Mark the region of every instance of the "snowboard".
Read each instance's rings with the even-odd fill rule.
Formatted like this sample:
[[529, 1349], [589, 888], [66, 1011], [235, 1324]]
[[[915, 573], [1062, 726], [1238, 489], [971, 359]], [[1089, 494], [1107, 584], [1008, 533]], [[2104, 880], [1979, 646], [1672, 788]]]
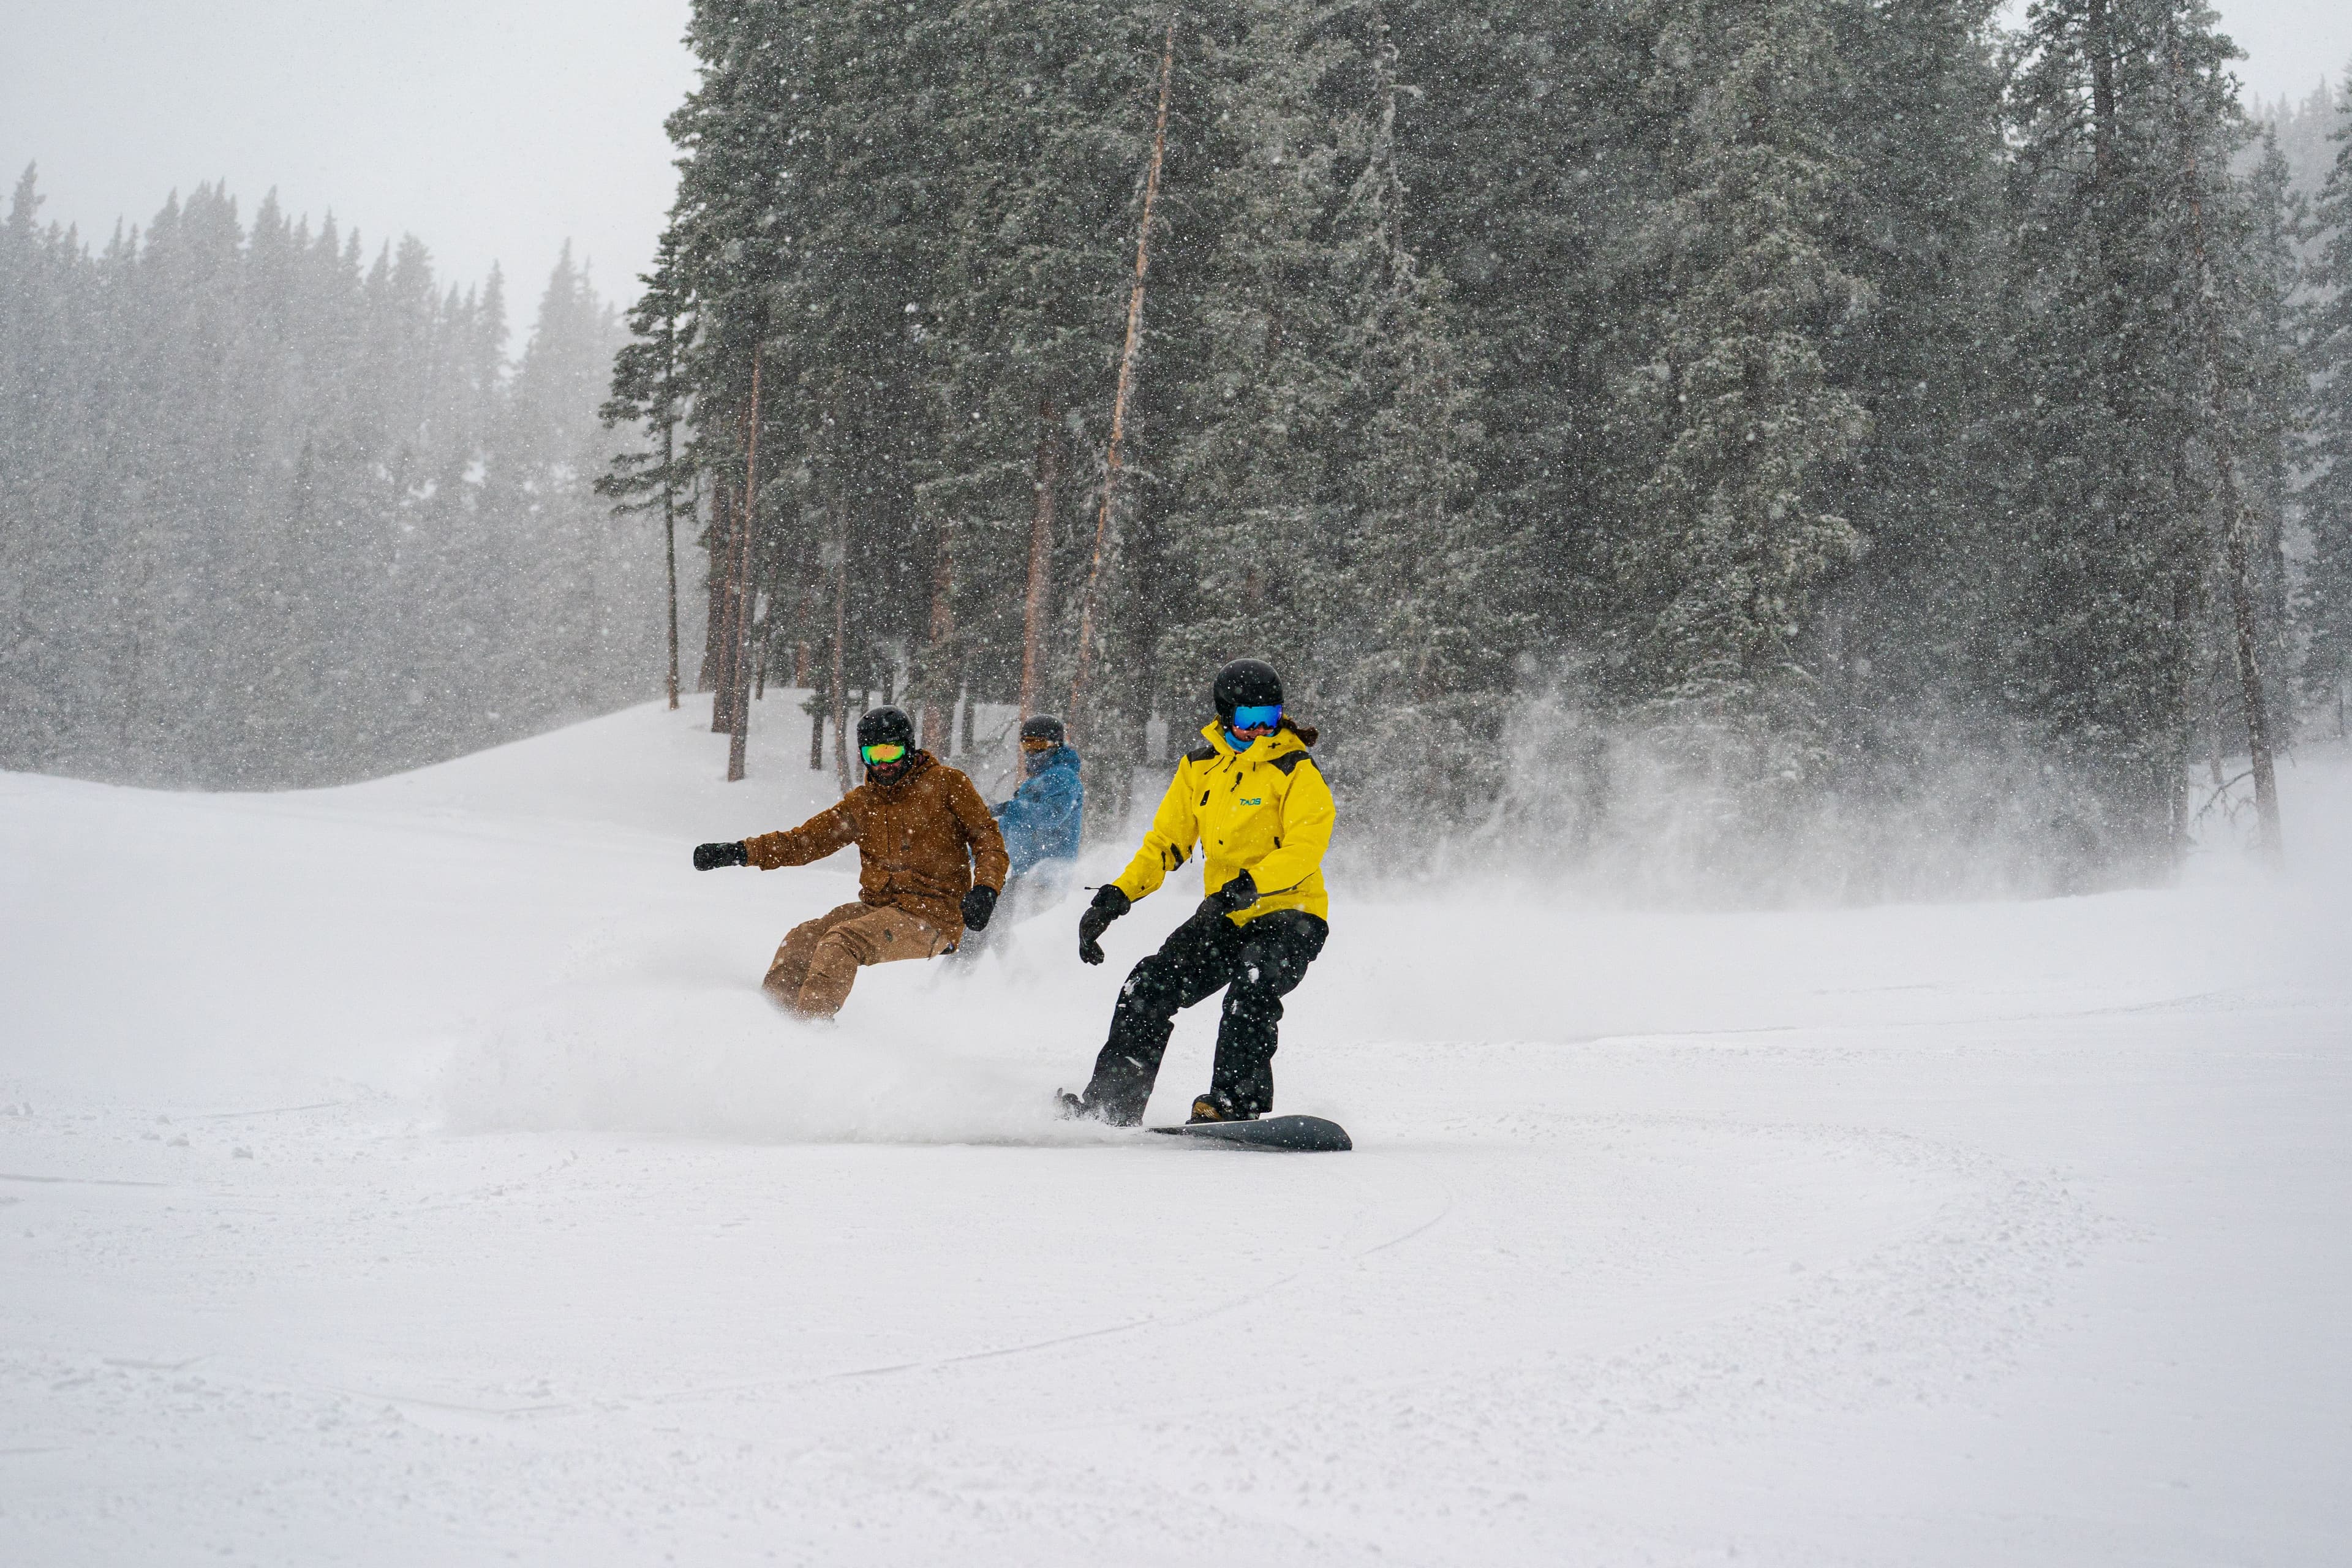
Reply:
[[1208, 1122], [1154, 1127], [1152, 1132], [1250, 1149], [1286, 1152], [1344, 1152], [1353, 1148], [1348, 1131], [1333, 1121], [1308, 1115], [1286, 1115], [1244, 1121]]

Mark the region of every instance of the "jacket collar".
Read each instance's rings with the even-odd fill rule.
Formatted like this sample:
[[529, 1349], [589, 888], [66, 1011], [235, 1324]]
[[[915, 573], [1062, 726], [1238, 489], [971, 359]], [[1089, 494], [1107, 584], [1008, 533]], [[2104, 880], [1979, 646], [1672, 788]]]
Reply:
[[1292, 751], [1304, 749], [1304, 742], [1287, 726], [1278, 730], [1273, 736], [1256, 739], [1245, 752], [1237, 752], [1227, 739], [1223, 724], [1213, 719], [1200, 731], [1222, 756], [1251, 762], [1265, 761]]

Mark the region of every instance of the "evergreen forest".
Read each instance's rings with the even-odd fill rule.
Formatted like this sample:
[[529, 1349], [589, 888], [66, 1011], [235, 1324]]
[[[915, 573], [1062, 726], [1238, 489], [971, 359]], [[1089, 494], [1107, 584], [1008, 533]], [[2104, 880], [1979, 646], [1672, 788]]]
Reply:
[[266, 199], [247, 224], [227, 191], [204, 186], [95, 251], [74, 231], [39, 224], [37, 175], [26, 170], [0, 226], [0, 766], [152, 784], [261, 788], [346, 782], [442, 759], [642, 699], [656, 689], [662, 617], [660, 558], [646, 541], [616, 530], [594, 486], [616, 446], [595, 410], [622, 329], [566, 252], [547, 280], [529, 342], [511, 363], [503, 280], [460, 289], [436, 278], [426, 248], [414, 237], [373, 249], [328, 219], [315, 228]]
[[236, 784], [356, 776], [658, 692], [667, 618], [672, 686], [710, 692], [719, 731], [799, 725], [812, 766], [850, 775], [843, 721], [887, 696], [950, 757], [975, 748], [975, 710], [1062, 714], [1086, 760], [1096, 826], [1118, 820], [1206, 714], [1208, 675], [1231, 657], [1274, 659], [1350, 820], [1347, 854], [1383, 870], [1621, 868], [1672, 889], [1872, 898], [2160, 880], [2214, 834], [2291, 844], [2272, 780], [2297, 746], [2343, 735], [2352, 666], [2352, 159], [2340, 95], [2250, 114], [2212, 10], [2195, 0], [2037, 0], [2011, 29], [1993, 0], [696, 0], [688, 36], [700, 81], [668, 121], [680, 177], [655, 265], [625, 310], [607, 310], [567, 258], [511, 366], [500, 287], [452, 288], [414, 241], [378, 251], [205, 189], [100, 251], [37, 222], [29, 174], [0, 234], [0, 495], [7, 498], [0, 719], [10, 766]]
[[2069, 888], [2165, 876], [2209, 825], [2275, 841], [2274, 757], [2343, 723], [2352, 509], [2352, 161], [2338, 154], [2315, 204], [2240, 99], [2231, 46], [2194, 0], [2040, 0], [2011, 33], [1983, 0], [1213, 0], [1188, 5], [701, 0], [690, 29], [702, 81], [671, 120], [682, 183], [607, 413], [640, 437], [606, 482], [630, 504], [695, 514], [710, 551], [700, 677], [727, 728], [772, 667], [845, 712], [851, 694], [895, 689], [943, 750], [973, 698], [1066, 714], [1104, 816], [1205, 715], [1207, 673], [1241, 654], [1275, 659], [1374, 857], [1393, 869], [1499, 849], [1516, 864], [1628, 855], [1698, 883], [1803, 868], [1819, 891], [1869, 896], [2001, 879]]

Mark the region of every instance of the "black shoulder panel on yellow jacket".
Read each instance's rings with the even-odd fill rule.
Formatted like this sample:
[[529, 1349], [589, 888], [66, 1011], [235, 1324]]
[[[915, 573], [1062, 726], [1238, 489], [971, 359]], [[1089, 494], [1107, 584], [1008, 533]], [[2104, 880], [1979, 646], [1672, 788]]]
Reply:
[[1300, 763], [1314, 761], [1310, 752], [1302, 750], [1285, 753], [1270, 760], [1270, 764], [1286, 775], [1290, 774]]
[[1182, 753], [1184, 760], [1198, 763], [1207, 763], [1214, 760], [1217, 754], [1216, 747], [1205, 741], [1200, 744]]

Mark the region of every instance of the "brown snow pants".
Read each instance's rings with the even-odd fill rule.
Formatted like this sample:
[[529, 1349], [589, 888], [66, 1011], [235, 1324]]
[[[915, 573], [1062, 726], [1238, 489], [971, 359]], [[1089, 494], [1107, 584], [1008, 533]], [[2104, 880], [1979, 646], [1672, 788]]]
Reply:
[[929, 958], [951, 948], [953, 936], [906, 910], [852, 902], [793, 928], [780, 947], [763, 981], [763, 988], [774, 1002], [805, 1018], [833, 1017], [848, 999], [859, 966], [902, 960]]

